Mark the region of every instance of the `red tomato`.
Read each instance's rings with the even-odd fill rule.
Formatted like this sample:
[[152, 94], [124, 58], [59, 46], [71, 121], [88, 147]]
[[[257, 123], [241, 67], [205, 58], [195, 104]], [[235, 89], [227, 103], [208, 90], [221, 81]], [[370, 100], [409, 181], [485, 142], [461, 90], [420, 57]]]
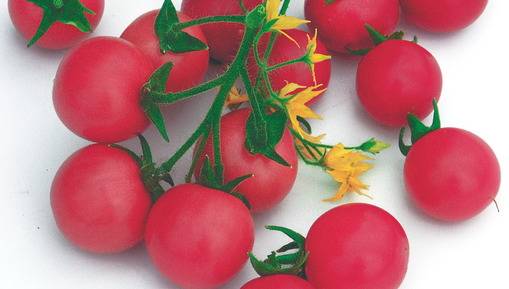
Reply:
[[53, 99], [57, 114], [66, 126], [77, 135], [94, 142], [113, 143], [122, 141], [142, 132], [147, 127], [149, 123], [140, 104], [142, 86], [149, 78], [154, 69], [153, 65], [146, 56], [131, 43], [123, 39], [111, 37], [96, 37], [83, 42], [68, 53], [60, 65], [54, 83]]
[[398, 0], [335, 0], [331, 1], [323, 0], [306, 0], [305, 5], [305, 14], [307, 19], [311, 21], [309, 25], [312, 30], [318, 27], [319, 36], [329, 50], [341, 53], [347, 52], [347, 48], [355, 50], [374, 46], [364, 24], [369, 24], [385, 35], [393, 32], [399, 21], [399, 5]]
[[[292, 137], [289, 131], [286, 130], [283, 137], [276, 150], [292, 167], [287, 167], [277, 163], [260, 154], [254, 155], [249, 152], [245, 146], [246, 135], [245, 126], [250, 113], [250, 109], [241, 109], [232, 112], [224, 116], [221, 121], [221, 149], [225, 181], [228, 182], [245, 175], [252, 174], [254, 176], [245, 181], [238, 186], [237, 191], [246, 197], [250, 203], [253, 212], [260, 212], [269, 210], [281, 202], [291, 190], [296, 178], [298, 167], [298, 160]], [[213, 160], [213, 148], [210, 138], [206, 145], [200, 162], [202, 162], [205, 155], [209, 156], [209, 160]], [[198, 164], [197, 168], [201, 168], [201, 164]]]
[[472, 133], [456, 128], [443, 128], [430, 133], [423, 137], [414, 144], [407, 157], [404, 170], [405, 182], [408, 191], [416, 206], [432, 217], [446, 221], [462, 221], [473, 217], [485, 209], [496, 197], [500, 184], [500, 166], [494, 153], [484, 141]]
[[[302, 57], [307, 52], [306, 48], [308, 41], [308, 37], [312, 38], [313, 36], [304, 31], [296, 29], [284, 31], [297, 42], [299, 46], [285, 36], [279, 35], [274, 45], [271, 56], [268, 61], [269, 66], [278, 64], [284, 62]], [[314, 84], [312, 72], [307, 64], [303, 63], [298, 63], [275, 70], [269, 73], [270, 80], [274, 90], [279, 92], [289, 81], [304, 86], [313, 86]], [[315, 71], [317, 84], [322, 84], [322, 90], [328, 87], [331, 74], [331, 60], [326, 60], [315, 65]], [[249, 65], [250, 73], [254, 80], [258, 67], [252, 54], [249, 59]], [[316, 53], [328, 55], [328, 51], [320, 41], [317, 41], [317, 48]], [[265, 51], [269, 37], [267, 35], [260, 46], [260, 52], [262, 56]], [[315, 102], [319, 98], [314, 98], [311, 103]]]
[[339, 206], [329, 211], [320, 217], [312, 226], [306, 239], [306, 248], [309, 253], [309, 258], [306, 265], [306, 272], [309, 282], [317, 288], [324, 289], [394, 289], [398, 288], [406, 274], [409, 256], [409, 244], [405, 231], [397, 220], [384, 210], [372, 205], [358, 203]]
[[254, 238], [254, 223], [247, 207], [238, 199], [224, 192], [193, 184], [184, 184], [172, 188], [157, 201], [150, 213], [147, 224], [145, 238], [148, 251], [157, 268], [180, 288], [189, 289], [210, 289], [219, 287], [230, 280], [244, 265], [253, 246]]
[[[27, 40], [31, 39], [35, 34], [40, 24], [43, 17], [43, 9], [27, 0], [9, 0], [8, 5], [10, 17], [15, 27], [22, 35]], [[39, 47], [56, 50], [68, 48], [77, 44], [89, 34], [80, 31], [77, 27], [58, 22], [53, 24], [45, 34], [36, 43]], [[95, 15], [89, 14], [85, 14], [93, 29], [95, 29], [99, 23], [103, 14], [104, 8], [104, 0], [80, 0], [83, 5], [95, 12]]]
[[440, 98], [442, 86], [442, 77], [440, 68], [436, 60], [429, 52], [419, 45], [409, 41], [399, 40], [388, 40], [371, 50], [359, 63], [357, 73], [357, 93], [364, 107], [373, 118], [384, 125], [401, 127], [406, 124], [408, 114], [412, 113], [422, 119], [429, 115], [433, 108], [432, 101]]
[[403, 12], [408, 22], [413, 24], [425, 30], [432, 32], [451, 32], [460, 30], [472, 24], [484, 11], [489, 0], [400, 0]]
[[241, 289], [269, 289], [267, 288], [274, 289], [315, 289], [310, 283], [299, 277], [294, 276], [290, 275], [273, 275], [271, 276], [261, 277], [253, 280], [244, 285]]
[[97, 253], [114, 253], [123, 251], [136, 245], [143, 239], [145, 224], [151, 205], [150, 195], [147, 191], [141, 178], [141, 171], [136, 161], [127, 153], [120, 149], [114, 148], [107, 145], [95, 144], [84, 148], [78, 151], [65, 161], [56, 174], [51, 190], [51, 204], [57, 225], [66, 238], [74, 244], [84, 250]]
[[[223, 63], [230, 63], [236, 55], [238, 49], [242, 38], [244, 30], [242, 24], [230, 23], [213, 23], [202, 26], [203, 31], [209, 43], [211, 57], [216, 60]], [[241, 15], [245, 14], [241, 8], [239, 0], [182, 0], [181, 11], [192, 18], [199, 18], [211, 16], [226, 15]], [[263, 3], [263, 0], [243, 0], [244, 7], [249, 10], [253, 9], [258, 5]]]
[[[155, 67], [159, 67], [168, 62], [173, 62], [173, 67], [168, 80], [168, 90], [171, 92], [181, 91], [192, 87], [198, 84], [203, 80], [208, 68], [209, 58], [209, 54], [208, 50], [197, 51], [184, 53], [174, 53], [168, 52], [162, 55], [159, 45], [159, 40], [154, 30], [155, 20], [160, 10], [154, 10], [141, 16], [128, 26], [121, 36], [123, 38], [133, 43], [144, 53], [151, 59]], [[185, 29], [184, 31], [206, 43], [207, 42], [200, 27], [195, 26]], [[179, 17], [181, 21], [189, 21], [190, 18], [179, 12]]]

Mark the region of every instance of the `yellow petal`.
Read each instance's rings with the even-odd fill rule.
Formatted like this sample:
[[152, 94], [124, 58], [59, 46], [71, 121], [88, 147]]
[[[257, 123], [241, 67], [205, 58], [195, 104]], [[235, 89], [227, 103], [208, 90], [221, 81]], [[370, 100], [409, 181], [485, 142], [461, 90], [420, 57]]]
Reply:
[[324, 61], [332, 59], [330, 55], [327, 55], [315, 53], [310, 58], [311, 62], [316, 64]]
[[279, 31], [284, 30], [288, 30], [296, 28], [302, 25], [310, 22], [311, 21], [301, 19], [296, 17], [283, 15], [277, 17], [277, 20], [271, 28], [273, 30]]
[[290, 83], [286, 82], [288, 83], [280, 90], [279, 95], [280, 97], [285, 98], [289, 97], [290, 94], [295, 91], [299, 89], [305, 88], [305, 86], [302, 86], [295, 83]]
[[267, 20], [269, 21], [275, 19], [279, 16], [279, 9], [281, 2], [281, 0], [267, 0], [266, 5]]

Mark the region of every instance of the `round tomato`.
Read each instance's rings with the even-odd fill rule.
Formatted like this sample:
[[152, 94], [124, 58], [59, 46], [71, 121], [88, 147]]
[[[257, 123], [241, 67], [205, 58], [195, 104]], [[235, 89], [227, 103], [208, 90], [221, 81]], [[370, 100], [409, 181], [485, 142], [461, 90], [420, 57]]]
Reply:
[[[15, 27], [23, 37], [27, 40], [31, 39], [35, 34], [43, 18], [43, 9], [28, 0], [9, 0], [8, 5], [10, 17]], [[75, 45], [87, 36], [87, 33], [84, 33], [74, 26], [59, 22], [55, 22], [49, 29], [36, 43], [39, 47], [56, 50], [68, 48]], [[92, 28], [95, 29], [99, 23], [104, 11], [104, 0], [81, 0], [80, 2], [86, 7], [96, 14], [85, 13], [85, 16], [88, 20]]]
[[238, 199], [224, 192], [193, 184], [185, 184], [174, 187], [164, 194], [155, 204], [149, 215], [145, 237], [146, 244], [149, 253], [157, 268], [168, 278], [183, 289], [210, 289], [219, 287], [229, 281], [244, 265], [253, 246], [254, 238], [254, 222], [247, 207]]
[[[159, 40], [155, 32], [155, 20], [160, 10], [154, 10], [141, 16], [128, 26], [121, 36], [123, 38], [133, 43], [146, 55], [151, 59], [155, 67], [159, 67], [168, 62], [173, 62], [173, 67], [169, 76], [167, 88], [169, 92], [178, 92], [192, 87], [198, 84], [203, 80], [208, 68], [209, 58], [209, 54], [208, 50], [197, 51], [182, 53], [176, 53], [168, 52], [162, 55], [159, 45]], [[194, 26], [183, 30], [186, 32], [205, 43], [207, 43], [200, 26]], [[184, 22], [190, 20], [190, 18], [179, 12], [179, 19]]]
[[[272, 52], [267, 64], [270, 66], [299, 58], [306, 54], [307, 50], [308, 38], [313, 38], [313, 36], [304, 31], [296, 29], [284, 31], [300, 45], [298, 47], [293, 41], [282, 35], [278, 36], [273, 47]], [[289, 81], [303, 86], [314, 86], [314, 81], [313, 76], [309, 66], [305, 63], [298, 63], [274, 70], [269, 73], [269, 77], [274, 90], [277, 91], [281, 90]], [[331, 61], [328, 60], [315, 64], [315, 72], [317, 84], [322, 84], [321, 90], [328, 87], [331, 74]], [[255, 79], [258, 67], [252, 54], [249, 59], [249, 68], [252, 79]], [[329, 53], [323, 44], [318, 39], [316, 53], [328, 55]], [[266, 49], [269, 37], [264, 37], [259, 48], [260, 54], [263, 55]], [[318, 99], [316, 98], [311, 101], [311, 104]]]
[[54, 83], [53, 98], [56, 111], [61, 120], [71, 131], [84, 138], [93, 142], [112, 143], [123, 141], [144, 131], [149, 123], [140, 104], [142, 87], [149, 78], [154, 69], [153, 65], [146, 56], [131, 43], [123, 39], [111, 37], [96, 37], [83, 42], [69, 52], [60, 64]]
[[[230, 63], [235, 57], [242, 39], [244, 30], [242, 24], [232, 23], [212, 23], [201, 26], [204, 32], [209, 45], [211, 57], [216, 60], [222, 63]], [[241, 15], [245, 14], [239, 0], [182, 0], [181, 11], [192, 18], [199, 18], [211, 16], [234, 15]], [[243, 0], [242, 2], [247, 10], [253, 9], [258, 5], [263, 3], [263, 0]]]
[[462, 221], [473, 217], [485, 209], [496, 197], [500, 184], [500, 166], [494, 153], [484, 141], [472, 133], [456, 128], [444, 128], [432, 132], [419, 139], [412, 147], [405, 162], [404, 172], [406, 188], [417, 207], [432, 217], [446, 221]]
[[84, 148], [78, 151], [65, 161], [56, 174], [51, 190], [51, 204], [57, 225], [66, 238], [74, 244], [84, 250], [96, 253], [114, 253], [123, 251], [136, 245], [143, 239], [146, 219], [151, 206], [150, 196], [143, 183], [140, 169], [136, 161], [126, 152], [120, 149], [101, 144], [95, 144]]
[[483, 12], [488, 4], [488, 0], [400, 0], [401, 6], [404, 14], [408, 22], [428, 31], [433, 32], [451, 32], [460, 30], [472, 24]]
[[273, 275], [271, 276], [267, 276], [258, 278], [251, 281], [244, 285], [241, 289], [265, 289], [269, 288], [274, 289], [315, 289], [310, 283], [299, 277], [290, 275]]
[[399, 287], [406, 273], [409, 257], [409, 245], [407, 237], [403, 228], [395, 218], [385, 211], [372, 205], [358, 203], [339, 206], [329, 211], [320, 217], [312, 226], [306, 239], [306, 249], [309, 253], [309, 258], [306, 265], [306, 274], [310, 283], [321, 289], [395, 289]]
[[[279, 155], [292, 166], [286, 167], [260, 154], [254, 155], [249, 152], [245, 146], [246, 136], [246, 123], [251, 111], [248, 109], [240, 109], [225, 115], [221, 121], [221, 149], [222, 159], [224, 166], [224, 174], [225, 182], [229, 182], [244, 175], [253, 174], [253, 176], [240, 184], [236, 190], [247, 198], [252, 208], [252, 212], [260, 212], [269, 210], [281, 202], [291, 190], [296, 178], [298, 167], [298, 160], [297, 155], [290, 132], [286, 130], [281, 141], [276, 148]], [[205, 156], [207, 155], [212, 162], [214, 158], [212, 142], [210, 138], [206, 145], [200, 161], [201, 164]], [[202, 168], [199, 163], [197, 168]]]
[[399, 4], [397, 0], [305, 0], [305, 14], [307, 19], [311, 21], [309, 25], [313, 30], [318, 29], [320, 38], [330, 50], [341, 53], [345, 53], [349, 49], [357, 50], [367, 48], [373, 46], [372, 41], [364, 25], [369, 24], [385, 35], [393, 32], [399, 21]]
[[410, 112], [423, 120], [433, 109], [433, 100], [441, 98], [442, 80], [441, 70], [436, 60], [429, 52], [419, 45], [410, 41], [398, 40], [388, 40], [372, 49], [359, 63], [357, 73], [357, 92], [361, 102], [369, 114], [376, 120], [384, 125], [402, 127], [407, 123], [407, 116]]

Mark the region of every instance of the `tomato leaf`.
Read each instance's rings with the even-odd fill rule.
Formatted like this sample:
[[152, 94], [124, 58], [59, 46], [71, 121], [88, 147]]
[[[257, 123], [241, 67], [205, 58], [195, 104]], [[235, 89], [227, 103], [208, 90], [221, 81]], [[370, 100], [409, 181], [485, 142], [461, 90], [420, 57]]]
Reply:
[[176, 29], [174, 25], [180, 23], [176, 9], [171, 0], [165, 0], [161, 9], [156, 19], [155, 26], [155, 32], [159, 39], [161, 52], [164, 54], [169, 51], [176, 53], [195, 51], [208, 49], [208, 46], [200, 40], [183, 31]]
[[30, 2], [38, 6], [43, 9], [43, 17], [35, 34], [29, 41], [27, 45], [29, 47], [36, 43], [50, 28], [54, 23], [58, 22], [73, 26], [83, 32], [88, 33], [92, 32], [92, 28], [90, 23], [86, 17], [85, 14], [95, 15], [95, 12], [86, 7], [78, 0], [69, 0], [65, 1], [61, 0], [27, 0]]

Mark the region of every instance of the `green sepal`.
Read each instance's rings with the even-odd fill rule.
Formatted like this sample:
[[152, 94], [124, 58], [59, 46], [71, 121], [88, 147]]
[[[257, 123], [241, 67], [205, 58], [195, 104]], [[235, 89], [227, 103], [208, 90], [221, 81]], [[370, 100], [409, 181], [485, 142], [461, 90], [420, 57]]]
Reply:
[[297, 116], [297, 119], [301, 125], [302, 125], [305, 130], [306, 133], [311, 134], [312, 134], [312, 128], [309, 122], [304, 118], [300, 116]]
[[[245, 23], [246, 27], [253, 29], [257, 28], [261, 25], [264, 20], [266, 16], [266, 10], [264, 5], [260, 4], [252, 10], [246, 15], [246, 19]], [[263, 31], [266, 27], [267, 23], [272, 23], [268, 29], [277, 22], [277, 19], [274, 19], [266, 23], [262, 28]], [[265, 31], [263, 32], [269, 32], [267, 31], [269, 30]]]
[[171, 0], [165, 0], [155, 22], [155, 32], [159, 39], [161, 52], [164, 54], [169, 51], [176, 53], [182, 53], [186, 52], [204, 50], [208, 49], [208, 46], [200, 40], [181, 30], [175, 29], [175, 25], [180, 22], [177, 14], [177, 10]]
[[[397, 31], [389, 35], [384, 35], [378, 31], [373, 27], [369, 24], [366, 23], [364, 26], [368, 32], [371, 39], [374, 45], [376, 46], [388, 40], [402, 40], [404, 36], [404, 32], [402, 31]], [[362, 56], [367, 54], [373, 49], [371, 48], [367, 48], [355, 50], [351, 49], [347, 47], [346, 49], [349, 53], [353, 55]]]
[[139, 167], [142, 167], [143, 165], [143, 161], [141, 157], [131, 150], [123, 146], [116, 144], [110, 144], [109, 147], [119, 149], [127, 153], [135, 160]]
[[382, 34], [369, 24], [365, 24], [364, 26], [368, 32], [371, 39], [375, 45], [378, 45], [382, 43], [388, 39], [389, 38]]
[[404, 141], [405, 128], [400, 129], [399, 142], [399, 147], [402, 154], [406, 156], [409, 152], [413, 144], [414, 144], [423, 137], [433, 131], [437, 130], [441, 128], [441, 123], [437, 100], [433, 100], [433, 106], [434, 110], [432, 123], [429, 127], [419, 120], [419, 118], [412, 114], [407, 115], [408, 121], [411, 132], [411, 141], [412, 145], [406, 145]]
[[42, 8], [43, 10], [43, 17], [35, 34], [28, 42], [27, 46], [30, 47], [38, 41], [50, 28], [54, 23], [59, 22], [76, 27], [76, 28], [85, 33], [89, 33], [93, 31], [90, 23], [86, 17], [85, 14], [95, 15], [95, 12], [86, 7], [78, 0], [27, 0], [30, 2]]

